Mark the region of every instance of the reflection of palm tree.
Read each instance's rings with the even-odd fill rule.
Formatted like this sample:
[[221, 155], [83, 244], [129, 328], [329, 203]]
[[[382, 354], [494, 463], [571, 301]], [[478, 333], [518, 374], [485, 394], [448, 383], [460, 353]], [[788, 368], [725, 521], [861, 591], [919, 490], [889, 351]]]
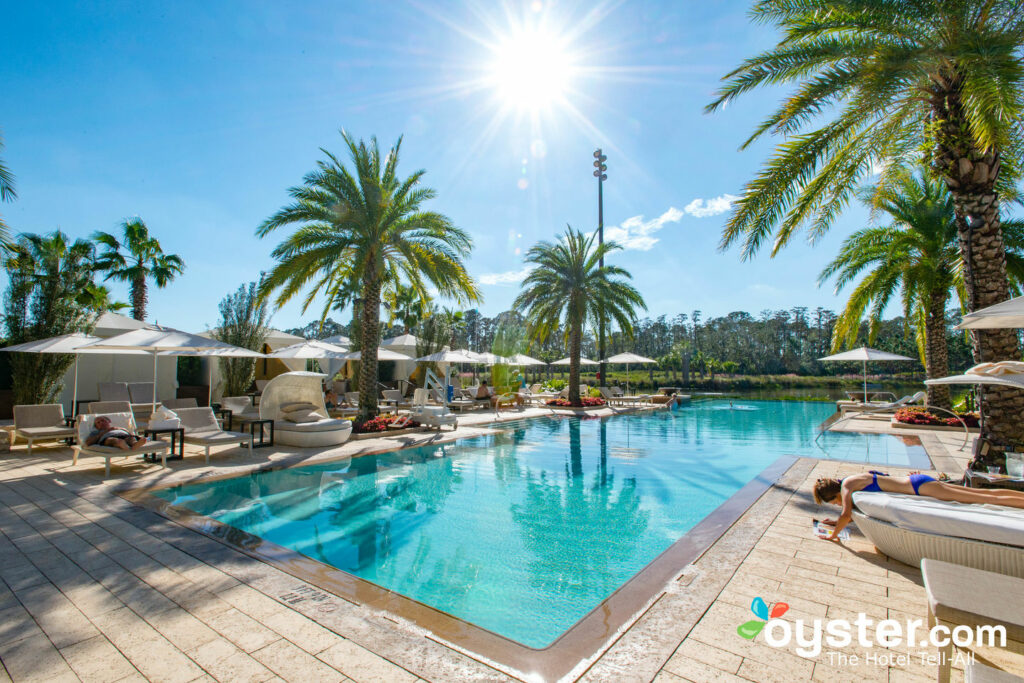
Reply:
[[[524, 502], [512, 507], [512, 517], [519, 527], [524, 546], [533, 553], [536, 570], [531, 573], [533, 585], [564, 595], [595, 596], [608, 594], [621, 584], [623, 578], [615, 569], [630, 562], [635, 557], [637, 541], [646, 530], [650, 520], [650, 512], [642, 509], [636, 479], [627, 477], [619, 486], [613, 474], [599, 473], [590, 485], [585, 481], [579, 420], [570, 420], [568, 425], [570, 445], [566, 470], [569, 475], [563, 483], [542, 472], [539, 476], [530, 472], [526, 473], [526, 496]], [[600, 543], [585, 544], [586, 539], [598, 539]], [[561, 571], [551, 571], [551, 567], [560, 567]]]

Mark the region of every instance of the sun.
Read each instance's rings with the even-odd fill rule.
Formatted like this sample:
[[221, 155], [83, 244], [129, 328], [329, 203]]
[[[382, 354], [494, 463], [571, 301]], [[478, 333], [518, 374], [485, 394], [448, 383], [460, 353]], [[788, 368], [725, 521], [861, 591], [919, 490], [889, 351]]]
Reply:
[[521, 109], [534, 110], [546, 108], [563, 100], [569, 87], [574, 68], [573, 61], [565, 43], [555, 35], [540, 29], [520, 29], [503, 37], [492, 47], [494, 59], [491, 65], [489, 79], [497, 94], [505, 104]]

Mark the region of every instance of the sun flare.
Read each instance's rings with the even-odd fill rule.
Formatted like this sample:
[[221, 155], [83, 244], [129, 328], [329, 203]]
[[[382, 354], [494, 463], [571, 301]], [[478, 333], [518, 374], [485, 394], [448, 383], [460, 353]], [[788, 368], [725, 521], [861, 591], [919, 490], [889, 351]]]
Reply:
[[522, 30], [504, 37], [493, 49], [495, 58], [491, 67], [491, 82], [502, 101], [514, 107], [533, 110], [547, 107], [563, 99], [570, 82], [573, 69], [572, 59], [564, 44], [555, 36], [540, 30]]

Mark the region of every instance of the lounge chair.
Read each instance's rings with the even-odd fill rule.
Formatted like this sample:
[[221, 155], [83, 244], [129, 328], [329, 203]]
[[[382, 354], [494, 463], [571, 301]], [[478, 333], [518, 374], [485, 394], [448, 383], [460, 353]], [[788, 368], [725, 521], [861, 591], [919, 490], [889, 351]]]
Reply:
[[[128, 450], [95, 444], [86, 446], [86, 440], [89, 434], [93, 429], [94, 420], [99, 414], [103, 414], [110, 419], [113, 426], [123, 428], [132, 433], [137, 432], [134, 416], [131, 411], [108, 413], [78, 415], [75, 429], [76, 445], [73, 450], [73, 465], [77, 463], [80, 454], [103, 457], [105, 461], [105, 476], [109, 476], [111, 459], [118, 457], [128, 458], [134, 456], [149, 454], [159, 454], [161, 459], [161, 465], [166, 468], [166, 457], [171, 446], [169, 441], [155, 440]], [[123, 404], [126, 402], [114, 402]]]
[[299, 372], [284, 373], [269, 381], [259, 406], [260, 418], [273, 420], [275, 443], [306, 448], [319, 448], [337, 446], [347, 441], [353, 431], [351, 420], [332, 418], [325, 407], [321, 373]]
[[148, 404], [152, 406], [154, 394], [154, 383], [150, 382], [135, 382], [126, 384], [132, 404]]
[[130, 403], [132, 402], [127, 383], [121, 382], [102, 382], [97, 384], [100, 402], [115, 401], [122, 401]]
[[248, 396], [235, 396], [233, 397], [221, 397], [220, 404], [222, 409], [230, 410], [232, 414], [232, 420], [235, 418], [255, 418], [259, 416], [259, 411], [252, 403]]
[[472, 409], [481, 405], [475, 398], [475, 394], [465, 389], [456, 389], [452, 400], [448, 402], [449, 409], [456, 409], [463, 413], [467, 408]]
[[412, 404], [405, 400], [400, 390], [382, 390], [383, 404], [397, 408], [407, 408]]
[[14, 445], [15, 439], [19, 436], [27, 440], [27, 454], [31, 456], [33, 443], [37, 441], [49, 441], [73, 438], [75, 434], [75, 429], [65, 423], [62, 404], [15, 405], [13, 409], [14, 429], [11, 436], [11, 445]]
[[221, 428], [212, 409], [208, 407], [187, 407], [178, 409], [176, 413], [181, 421], [181, 426], [185, 429], [184, 436], [185, 443], [203, 446], [205, 450], [205, 463], [209, 464], [210, 447], [217, 445], [247, 443], [249, 456], [252, 456], [253, 442], [253, 435], [230, 431], [226, 431]]
[[910, 495], [872, 492], [855, 492], [854, 497], [855, 510], [853, 516], [859, 530], [884, 554], [916, 568], [923, 558], [935, 559], [975, 568], [1024, 578], [1024, 510], [1000, 506], [957, 503]]
[[860, 402], [838, 401], [837, 406], [841, 415], [845, 417], [848, 412], [855, 412], [861, 414], [876, 413], [889, 415], [896, 412], [899, 408], [922, 403], [927, 400], [927, 393], [922, 391], [911, 395], [907, 395], [895, 400], [886, 402], [874, 402], [866, 403]]
[[196, 398], [176, 398], [174, 399], [165, 399], [160, 402], [164, 407], [174, 411], [185, 408], [195, 408], [199, 407]]
[[617, 403], [621, 403], [620, 397], [614, 394], [609, 387], [601, 386], [599, 390], [602, 396], [609, 405], [614, 405]]
[[126, 401], [99, 401], [86, 404], [86, 413], [91, 415], [112, 413], [131, 412], [132, 407], [130, 402]]
[[442, 425], [450, 425], [453, 429], [457, 429], [457, 418], [455, 414], [444, 407], [428, 405], [428, 390], [418, 387], [414, 392], [413, 401], [409, 414], [412, 419], [428, 427], [440, 429]]

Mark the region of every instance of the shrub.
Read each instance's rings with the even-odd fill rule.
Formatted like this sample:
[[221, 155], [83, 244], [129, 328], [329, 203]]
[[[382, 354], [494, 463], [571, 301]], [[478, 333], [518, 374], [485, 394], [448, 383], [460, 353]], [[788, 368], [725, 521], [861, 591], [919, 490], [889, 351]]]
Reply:
[[[951, 416], [939, 416], [922, 408], [908, 407], [899, 409], [895, 415], [895, 421], [906, 424], [932, 426], [960, 426], [960, 420]], [[975, 413], [956, 413], [966, 425], [971, 428], [979, 426], [979, 415]]]
[[[378, 433], [386, 431], [390, 425], [400, 418], [392, 415], [388, 416], [381, 415], [366, 421], [360, 424], [354, 423], [353, 433]], [[414, 421], [406, 425], [412, 427], [418, 427], [420, 424]]]
[[[213, 336], [219, 341], [255, 351], [260, 351], [265, 342], [268, 330], [269, 313], [266, 302], [259, 299], [258, 292], [258, 283], [252, 282], [247, 285], [241, 285], [235, 293], [227, 295], [219, 304], [221, 316], [220, 326], [215, 330]], [[220, 370], [224, 381], [223, 396], [236, 396], [246, 393], [255, 376], [256, 358], [219, 358]]]
[[600, 398], [591, 397], [581, 397], [581, 404], [574, 405], [566, 398], [561, 398], [549, 400], [546, 404], [553, 407], [591, 407], [604, 406], [606, 403], [604, 399]]
[[554, 391], [560, 391], [567, 386], [567, 380], [563, 379], [551, 379], [547, 384], [548, 387]]

